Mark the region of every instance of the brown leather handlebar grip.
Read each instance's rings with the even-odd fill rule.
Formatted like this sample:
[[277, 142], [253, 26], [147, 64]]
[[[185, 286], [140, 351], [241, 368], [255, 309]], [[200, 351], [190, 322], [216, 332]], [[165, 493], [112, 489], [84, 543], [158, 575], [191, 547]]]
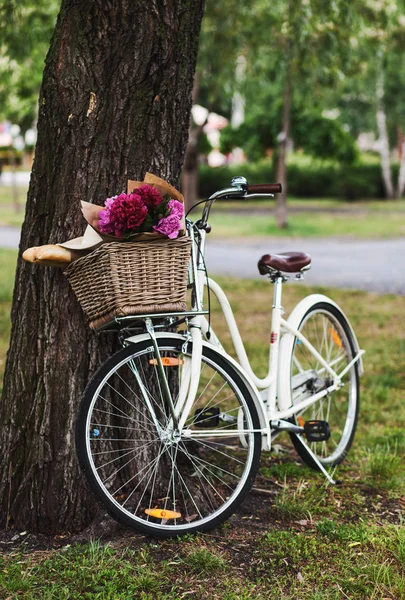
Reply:
[[282, 189], [282, 185], [279, 183], [274, 183], [270, 184], [264, 184], [248, 185], [247, 190], [248, 194], [270, 194], [281, 193]]

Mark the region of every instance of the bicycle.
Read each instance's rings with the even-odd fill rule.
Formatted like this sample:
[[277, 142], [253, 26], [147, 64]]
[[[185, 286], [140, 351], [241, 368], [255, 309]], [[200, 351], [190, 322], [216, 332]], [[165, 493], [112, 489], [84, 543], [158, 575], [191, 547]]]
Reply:
[[[187, 219], [187, 230], [192, 242], [189, 276], [191, 307], [189, 312], [150, 314], [116, 318], [122, 349], [108, 359], [90, 381], [84, 393], [77, 419], [76, 442], [79, 461], [90, 487], [99, 501], [117, 521], [144, 534], [168, 537], [209, 530], [227, 519], [241, 503], [252, 486], [258, 468], [262, 450], [270, 450], [275, 437], [284, 430], [289, 433], [295, 448], [305, 463], [323, 473], [330, 483], [336, 483], [327, 469], [341, 463], [352, 444], [357, 422], [359, 405], [359, 378], [363, 371], [361, 350], [349, 321], [335, 302], [321, 294], [313, 294], [300, 301], [287, 320], [282, 317], [282, 284], [292, 277], [301, 279], [311, 265], [311, 256], [298, 252], [262, 256], [258, 264], [260, 273], [269, 277], [274, 286], [269, 353], [269, 371], [265, 378], [259, 379], [252, 370], [228, 300], [219, 285], [206, 274], [204, 250], [210, 211], [215, 200], [273, 196], [282, 190], [280, 184], [248, 185], [245, 178], [233, 178], [230, 187], [215, 193], [206, 201], [201, 218], [195, 224]], [[230, 331], [238, 361], [229, 356], [211, 327], [203, 304], [204, 286], [217, 297]]]

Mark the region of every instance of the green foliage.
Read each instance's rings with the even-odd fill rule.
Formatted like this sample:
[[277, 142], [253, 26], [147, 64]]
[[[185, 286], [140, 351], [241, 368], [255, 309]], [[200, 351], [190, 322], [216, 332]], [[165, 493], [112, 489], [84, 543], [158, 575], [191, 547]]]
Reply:
[[[342, 163], [351, 164], [358, 158], [358, 152], [352, 135], [346, 131], [338, 120], [334, 120], [324, 117], [319, 110], [313, 110], [302, 108], [295, 108], [292, 114], [292, 126], [295, 146], [301, 149], [308, 155], [327, 160], [335, 160]], [[234, 147], [242, 147], [250, 160], [259, 160], [264, 157], [266, 152], [277, 145], [277, 124], [281, 118], [272, 118], [265, 112], [258, 112], [252, 115], [247, 115], [245, 122], [235, 129], [229, 125], [221, 133], [221, 150], [225, 153], [231, 152]]]
[[294, 139], [296, 146], [303, 149], [306, 154], [326, 160], [335, 160], [341, 163], [352, 164], [358, 158], [358, 154], [353, 137], [344, 129], [339, 121], [326, 118], [319, 112], [311, 111], [308, 110], [293, 117], [293, 128], [295, 135]]
[[238, 88], [238, 82], [234, 76], [238, 58], [243, 51], [246, 40], [246, 20], [249, 11], [247, 6], [243, 3], [232, 0], [207, 1], [200, 35], [199, 50], [195, 82], [197, 90], [196, 102], [223, 115], [230, 116], [233, 92]]
[[248, 114], [245, 121], [236, 129], [229, 125], [221, 131], [220, 146], [220, 150], [225, 154], [230, 153], [233, 149], [238, 147], [243, 149], [249, 160], [257, 161], [263, 158], [267, 150], [275, 146], [277, 143], [276, 139], [277, 133], [275, 125], [276, 122], [262, 114], [256, 114], [250, 115]]
[[198, 141], [198, 153], [203, 156], [204, 156], [208, 155], [211, 151], [212, 150], [212, 146], [206, 134], [204, 133], [203, 133], [199, 136]]
[[0, 38], [2, 42], [0, 48], [0, 120], [7, 119], [20, 125], [23, 132], [32, 126], [36, 117], [37, 100], [42, 79], [42, 74], [45, 60], [60, 4], [60, 0], [38, 0], [34, 2], [27, 0], [0, 0]]
[[[332, 197], [350, 200], [373, 198], [384, 198], [384, 190], [381, 175], [381, 167], [374, 162], [366, 163], [361, 162], [348, 165], [325, 161], [326, 162], [314, 161], [301, 164], [294, 161], [288, 166], [288, 188], [291, 195], [304, 198], [319, 198]], [[212, 168], [205, 165], [200, 165], [199, 176], [199, 191], [201, 197], [207, 197], [217, 190], [228, 186], [232, 178], [237, 175], [244, 175], [250, 183], [261, 183], [274, 181], [273, 164], [268, 160], [263, 160], [258, 162]], [[398, 166], [394, 166], [394, 173], [398, 173]]]

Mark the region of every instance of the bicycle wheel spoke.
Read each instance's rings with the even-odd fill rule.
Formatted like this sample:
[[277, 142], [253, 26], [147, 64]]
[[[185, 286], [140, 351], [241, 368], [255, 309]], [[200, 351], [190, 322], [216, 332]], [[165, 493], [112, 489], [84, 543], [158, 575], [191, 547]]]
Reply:
[[209, 480], [199, 468], [197, 464], [195, 463], [194, 459], [195, 457], [190, 454], [186, 451], [185, 453], [194, 466], [196, 470], [197, 473], [202, 476], [202, 477], [208, 484], [215, 494], [219, 494], [218, 495], [223, 503], [226, 501], [219, 493]]
[[[145, 341], [139, 347], [135, 344], [127, 347], [117, 355], [116, 361], [97, 381], [87, 394], [86, 425], [81, 434], [85, 439], [84, 449], [87, 463], [86, 472], [93, 480], [93, 487], [101, 499], [116, 518], [146, 533], [170, 535], [179, 535], [190, 531], [205, 530], [224, 520], [241, 500], [251, 485], [258, 466], [261, 444], [260, 427], [255, 407], [249, 392], [232, 366], [222, 357], [210, 349], [213, 358], [203, 355], [200, 380], [184, 433], [173, 430], [172, 421], [166, 399], [162, 397], [163, 387], [154, 349]], [[171, 360], [164, 361], [163, 365], [175, 404], [178, 398], [183, 366], [191, 357], [183, 352], [183, 343], [177, 339], [174, 345], [164, 345], [158, 339], [160, 356]], [[241, 428], [248, 443], [246, 447], [241, 442]]]
[[[116, 415], [120, 418], [128, 418], [125, 412], [123, 411], [118, 407], [113, 404], [107, 399], [100, 394], [100, 399], [107, 403], [108, 404], [114, 407], [114, 409], [118, 410], [122, 414]], [[98, 407], [95, 412], [100, 411], [100, 410]], [[135, 423], [136, 421], [139, 425], [139, 422], [135, 420]], [[110, 415], [113, 416], [113, 414]], [[106, 412], [108, 411], [103, 411]]]
[[200, 446], [208, 448], [216, 453], [225, 457], [229, 460], [232, 460], [241, 464], [244, 464], [243, 461], [238, 460], [238, 459], [227, 454], [216, 448], [212, 448], [211, 446], [206, 443], [205, 443], [200, 439], [196, 440]]
[[[140, 452], [134, 457], [133, 457], [128, 461], [122, 465], [107, 477], [108, 478], [104, 480], [104, 484], [105, 483], [113, 477], [115, 476], [126, 466], [138, 456], [139, 456]], [[105, 467], [112, 462], [115, 462], [116, 459], [113, 460], [115, 461], [111, 461], [97, 467], [96, 469], [97, 471]]]
[[[229, 471], [221, 466], [217, 465], [213, 465], [207, 461], [206, 461], [200, 457], [194, 455], [195, 461], [196, 459], [199, 463], [204, 464], [210, 466], [214, 466], [215, 468], [219, 470], [223, 473], [230, 476], [233, 479], [239, 479], [239, 478], [236, 474]], [[242, 461], [239, 461], [240, 464], [243, 464]]]
[[[136, 514], [137, 513], [143, 498], [145, 494], [152, 476], [153, 476], [154, 480], [155, 481], [157, 474], [158, 468], [160, 461], [161, 457], [162, 457], [166, 450], [163, 446], [162, 446], [154, 465], [151, 466], [150, 473], [151, 473], [147, 483], [144, 488], [144, 490], [142, 494], [139, 499], [138, 503], [134, 510], [134, 514]], [[135, 488], [131, 494], [130, 496], [135, 492], [137, 488]], [[143, 480], [144, 478], [139, 482], [138, 487]], [[128, 497], [126, 501], [129, 499]]]
[[135, 474], [128, 480], [112, 493], [113, 496], [123, 489], [122, 488], [132, 481], [141, 474], [143, 473], [143, 477], [140, 480], [137, 485], [131, 493], [131, 496], [143, 481], [145, 477], [149, 474], [150, 470], [154, 467], [156, 463], [160, 460], [161, 454], [159, 454], [157, 458], [154, 459], [147, 465], [137, 473]]
[[[107, 385], [120, 397], [132, 407], [135, 411], [136, 412], [144, 417], [145, 417], [144, 413], [138, 408], [130, 402], [117, 390], [107, 382]], [[153, 420], [147, 417], [146, 418], [149, 422], [149, 423], [153, 425]], [[141, 403], [141, 399], [137, 398], [139, 402], [140, 403]]]
[[[300, 416], [305, 420], [326, 421], [329, 425], [331, 433], [329, 439], [310, 443], [311, 448], [316, 456], [326, 465], [334, 465], [342, 460], [351, 444], [353, 437], [357, 418], [358, 402], [358, 380], [357, 367], [355, 365], [345, 374], [345, 386], [338, 388], [319, 399], [315, 403], [300, 411]], [[343, 317], [336, 308], [325, 302], [318, 304], [319, 308], [311, 308], [304, 317], [299, 328], [301, 333], [338, 375], [353, 358], [350, 330]], [[291, 360], [291, 379], [293, 400], [294, 404], [307, 399], [332, 385], [334, 380], [327, 370], [304, 344], [297, 340], [294, 345]], [[294, 444], [303, 458], [311, 463], [299, 444]]]

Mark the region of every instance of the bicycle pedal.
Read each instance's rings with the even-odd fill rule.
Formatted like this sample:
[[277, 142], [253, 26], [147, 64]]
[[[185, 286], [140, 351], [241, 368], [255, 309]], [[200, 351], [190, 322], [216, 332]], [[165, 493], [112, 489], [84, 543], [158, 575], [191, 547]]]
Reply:
[[193, 422], [196, 427], [207, 428], [212, 428], [217, 427], [219, 423], [220, 413], [220, 409], [217, 407], [206, 409], [197, 409], [194, 414]]
[[328, 422], [323, 420], [311, 420], [305, 422], [303, 426], [304, 430], [304, 434], [308, 442], [314, 442], [327, 441], [330, 437], [330, 427]]

